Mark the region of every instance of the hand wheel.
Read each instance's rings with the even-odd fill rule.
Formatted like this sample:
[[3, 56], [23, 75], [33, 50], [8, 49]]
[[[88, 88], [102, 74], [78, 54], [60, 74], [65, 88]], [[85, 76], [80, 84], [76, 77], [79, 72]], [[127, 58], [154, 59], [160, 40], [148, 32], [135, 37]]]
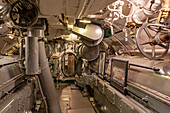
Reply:
[[37, 7], [34, 4], [29, 2], [29, 1], [24, 0], [20, 0], [15, 2], [11, 5], [10, 17], [14, 24], [19, 27], [23, 27], [24, 28], [29, 27], [36, 23], [36, 22], [38, 18], [38, 11]]
[[165, 33], [169, 33], [170, 30], [163, 25], [159, 24], [145, 23], [147, 24], [145, 24], [138, 29], [136, 36], [136, 40], [137, 46], [139, 50], [143, 55], [149, 59], [153, 60], [157, 60], [163, 58], [167, 53], [169, 49], [169, 43], [163, 42], [156, 43], [153, 41], [156, 37], [160, 37], [160, 35]]

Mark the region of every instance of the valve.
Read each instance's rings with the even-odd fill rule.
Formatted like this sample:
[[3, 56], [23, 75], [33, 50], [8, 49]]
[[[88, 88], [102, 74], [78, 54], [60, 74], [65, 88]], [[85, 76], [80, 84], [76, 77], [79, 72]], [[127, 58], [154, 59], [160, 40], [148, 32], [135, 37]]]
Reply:
[[167, 53], [169, 49], [169, 43], [170, 37], [169, 39], [170, 34], [168, 33], [170, 33], [170, 29], [169, 29], [165, 26], [161, 24], [157, 24], [147, 23], [145, 24], [138, 29], [136, 36], [136, 40], [137, 46], [139, 50], [143, 55], [149, 59], [153, 60], [157, 60], [163, 58]]
[[38, 18], [38, 9], [35, 4], [32, 3], [28, 1], [24, 0], [19, 0], [15, 2], [11, 5], [10, 17], [12, 21], [15, 25], [15, 26], [20, 27], [26, 28], [31, 26], [35, 24], [37, 22]]

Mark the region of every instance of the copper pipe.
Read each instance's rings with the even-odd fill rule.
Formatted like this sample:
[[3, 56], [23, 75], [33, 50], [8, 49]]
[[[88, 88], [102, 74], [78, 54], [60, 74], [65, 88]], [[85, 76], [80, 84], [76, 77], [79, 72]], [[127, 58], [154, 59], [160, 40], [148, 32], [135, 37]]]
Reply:
[[[167, 42], [170, 43], [170, 33], [166, 34], [164, 34], [160, 35], [159, 40], [163, 42]], [[153, 44], [155, 44], [156, 46], [157, 43], [154, 37], [152, 40]]]
[[170, 33], [166, 34], [164, 34], [160, 36], [160, 40], [163, 42], [167, 42], [168, 41], [169, 43], [170, 39]]

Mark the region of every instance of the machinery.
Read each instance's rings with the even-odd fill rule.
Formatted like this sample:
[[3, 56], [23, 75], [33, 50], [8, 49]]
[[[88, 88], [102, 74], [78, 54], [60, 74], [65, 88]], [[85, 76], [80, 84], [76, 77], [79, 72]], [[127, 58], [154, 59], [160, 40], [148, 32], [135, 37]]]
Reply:
[[[80, 0], [1, 0], [0, 3], [0, 113], [72, 113], [70, 112], [79, 113], [81, 112], [98, 113], [169, 113], [170, 109], [170, 53], [169, 49], [170, 37], [170, 0]], [[82, 96], [89, 100], [92, 111], [90, 112], [84, 109], [78, 110], [79, 108], [75, 109], [72, 100], [80, 100], [77, 95], [76, 99], [71, 96], [67, 99], [65, 96], [75, 92], [71, 91], [67, 95], [63, 95], [68, 92], [68, 87], [65, 92], [63, 84], [67, 84], [71, 89], [80, 91]]]

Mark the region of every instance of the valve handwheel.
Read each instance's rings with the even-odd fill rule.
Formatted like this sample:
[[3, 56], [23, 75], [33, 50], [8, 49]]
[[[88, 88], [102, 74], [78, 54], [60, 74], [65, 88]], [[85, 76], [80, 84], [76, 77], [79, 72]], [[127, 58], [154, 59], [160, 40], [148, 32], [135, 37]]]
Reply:
[[170, 31], [166, 26], [159, 24], [145, 23], [147, 24], [145, 24], [138, 29], [136, 36], [136, 40], [137, 46], [139, 50], [143, 55], [149, 59], [153, 60], [157, 60], [163, 58], [167, 53], [169, 49], [169, 43], [164, 42], [160, 41], [155, 42], [155, 40], [159, 39], [160, 35], [162, 34], [169, 33]]
[[21, 0], [14, 2], [11, 7], [10, 16], [11, 19], [16, 26], [25, 28], [28, 27], [29, 27], [36, 23], [36, 22], [38, 18], [38, 10], [36, 6], [37, 5], [33, 5], [35, 4], [29, 2], [29, 1], [24, 0]]

